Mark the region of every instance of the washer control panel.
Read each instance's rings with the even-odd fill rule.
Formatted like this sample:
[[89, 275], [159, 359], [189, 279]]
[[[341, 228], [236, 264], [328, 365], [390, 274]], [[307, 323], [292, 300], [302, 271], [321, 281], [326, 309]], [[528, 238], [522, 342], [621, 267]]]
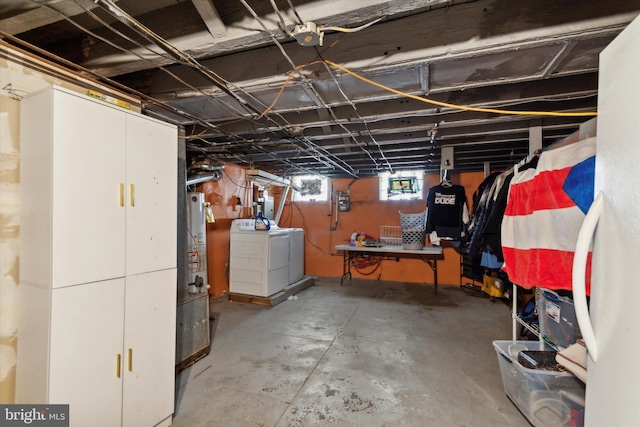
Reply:
[[[237, 219], [232, 222], [231, 231], [255, 231], [255, 219]], [[275, 222], [276, 221], [270, 220], [270, 226], [271, 230], [280, 229]]]

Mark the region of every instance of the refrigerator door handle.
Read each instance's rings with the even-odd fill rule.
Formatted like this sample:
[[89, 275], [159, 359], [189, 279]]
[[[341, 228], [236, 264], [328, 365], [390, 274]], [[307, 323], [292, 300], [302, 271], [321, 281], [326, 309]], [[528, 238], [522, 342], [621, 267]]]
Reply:
[[603, 195], [601, 191], [594, 200], [585, 218], [578, 236], [572, 269], [572, 285], [576, 317], [589, 355], [595, 363], [598, 358], [598, 350], [596, 340], [588, 310], [586, 298], [586, 269], [588, 254], [596, 227], [601, 215], [603, 208]]

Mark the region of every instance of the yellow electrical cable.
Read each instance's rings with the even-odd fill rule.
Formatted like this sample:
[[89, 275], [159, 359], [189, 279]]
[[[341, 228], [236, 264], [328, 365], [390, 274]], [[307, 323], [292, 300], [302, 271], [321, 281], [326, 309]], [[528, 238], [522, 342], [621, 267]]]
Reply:
[[329, 60], [323, 61], [331, 66], [344, 72], [362, 81], [380, 88], [387, 91], [406, 97], [419, 101], [439, 106], [468, 111], [491, 113], [510, 115], [527, 115], [544, 116], [567, 117], [590, 117], [597, 116], [597, 112], [584, 112], [568, 113], [556, 112], [534, 111], [525, 111], [507, 110], [486, 108], [474, 107], [452, 104], [421, 97], [403, 92], [381, 84], [361, 76], [356, 73]]
[[[254, 120], [258, 120], [265, 116], [266, 113], [270, 111], [277, 102], [280, 97], [284, 91], [290, 80], [293, 76], [299, 69], [304, 68], [315, 63], [322, 62], [320, 61], [312, 61], [298, 66], [294, 69], [289, 72], [287, 77], [285, 81], [282, 85], [276, 96], [270, 105], [265, 108]], [[242, 120], [236, 120], [219, 124], [217, 126], [222, 126], [231, 124]]]
[[328, 30], [332, 30], [341, 32], [346, 33], [353, 33], [365, 29], [374, 24], [382, 20], [384, 18], [382, 17], [363, 25], [359, 27], [353, 28], [337, 27], [331, 26], [325, 27], [321, 27], [321, 30], [325, 31]]
[[288, 84], [294, 73], [300, 69], [305, 67], [311, 64], [312, 62], [306, 63], [298, 66], [293, 70], [289, 73], [287, 78], [281, 87], [275, 98], [271, 104], [263, 111], [261, 113], [256, 119], [261, 119], [276, 103], [281, 95]]
[[[273, 108], [289, 83], [294, 74], [299, 70], [313, 64], [323, 62], [356, 78], [364, 82], [396, 94], [422, 102], [438, 106], [450, 108], [459, 110], [490, 113], [510, 115], [521, 115], [565, 117], [592, 117], [597, 116], [597, 112], [579, 112], [571, 113], [538, 111], [525, 111], [509, 110], [475, 107], [453, 104], [434, 100], [414, 95], [394, 89], [366, 78], [346, 68], [328, 60], [321, 61], [317, 60], [300, 65], [289, 72], [285, 81], [272, 102], [256, 119], [260, 119]], [[241, 121], [241, 119], [219, 124], [217, 126], [222, 126]]]

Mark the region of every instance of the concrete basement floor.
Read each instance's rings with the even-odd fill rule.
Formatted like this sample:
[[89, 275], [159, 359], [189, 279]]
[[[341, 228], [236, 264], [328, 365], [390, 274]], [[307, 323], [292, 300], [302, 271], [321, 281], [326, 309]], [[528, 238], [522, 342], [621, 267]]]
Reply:
[[288, 300], [272, 308], [217, 299], [211, 305], [213, 341], [210, 354], [180, 374], [177, 379], [175, 426], [368, 426], [530, 426], [527, 421], [505, 395], [492, 340], [511, 338], [510, 310], [501, 302], [491, 303], [488, 297], [456, 287], [440, 286], [436, 297], [432, 285], [355, 279], [341, 287], [338, 278], [317, 278], [315, 285], [302, 291], [295, 300]]

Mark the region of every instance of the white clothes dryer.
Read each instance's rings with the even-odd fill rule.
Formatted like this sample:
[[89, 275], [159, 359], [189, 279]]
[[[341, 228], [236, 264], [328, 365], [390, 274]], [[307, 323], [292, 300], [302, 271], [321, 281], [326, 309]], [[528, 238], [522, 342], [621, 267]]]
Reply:
[[284, 228], [289, 231], [289, 283], [291, 284], [301, 280], [304, 276], [304, 230], [301, 228]]

